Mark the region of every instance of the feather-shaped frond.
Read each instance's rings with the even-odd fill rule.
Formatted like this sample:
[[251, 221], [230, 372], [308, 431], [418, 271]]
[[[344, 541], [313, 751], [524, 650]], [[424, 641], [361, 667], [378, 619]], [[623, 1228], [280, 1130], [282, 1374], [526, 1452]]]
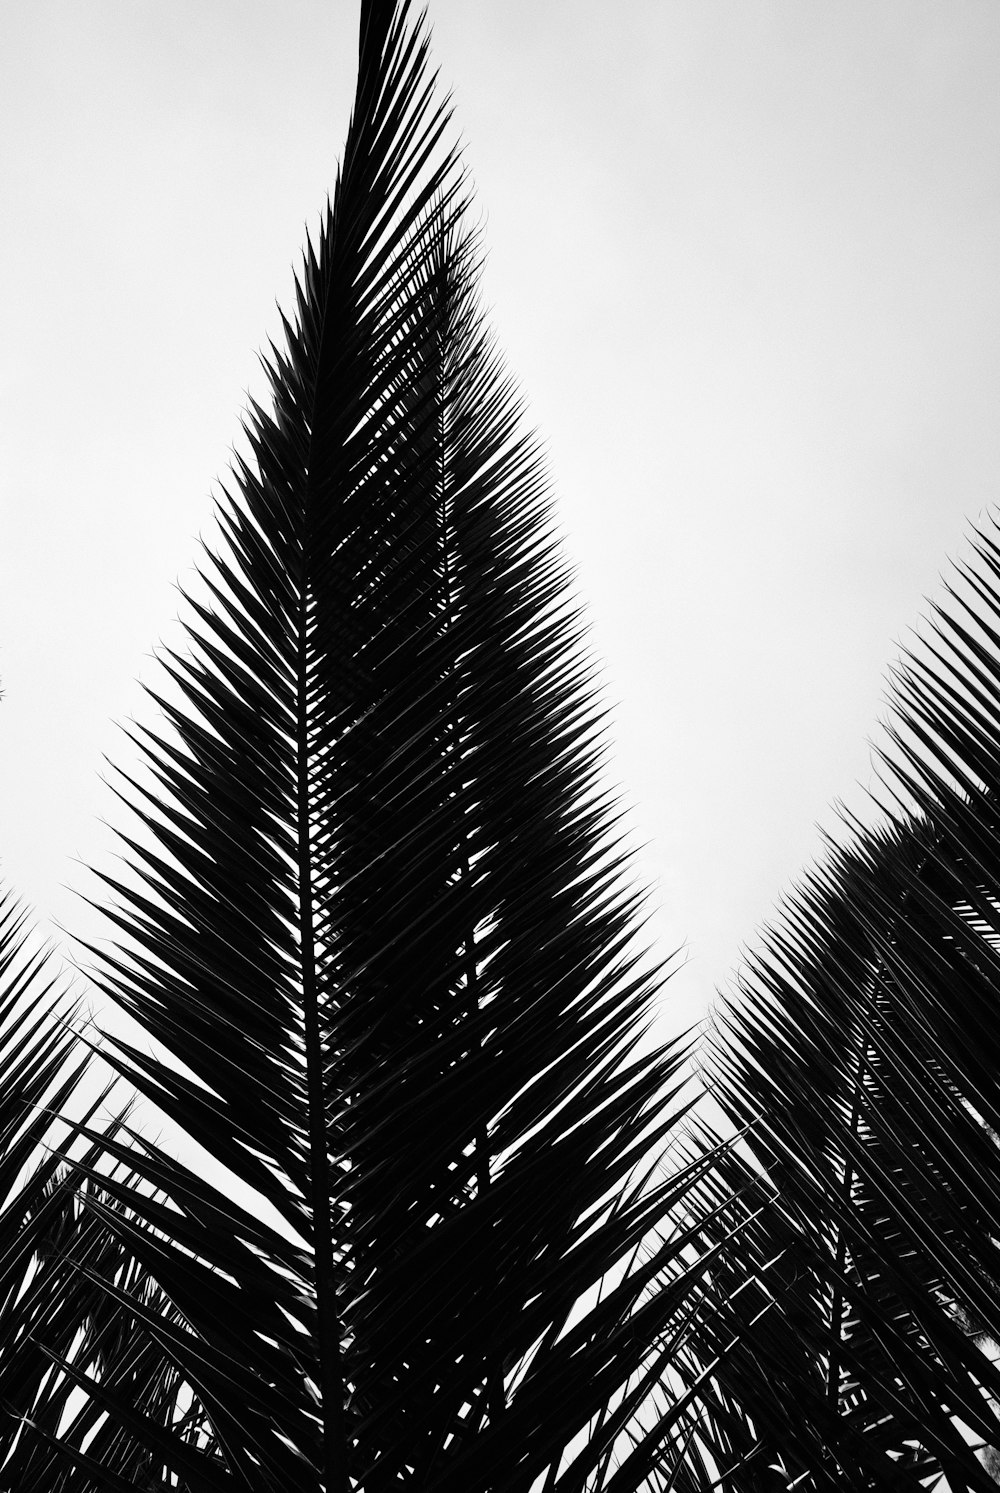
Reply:
[[463, 181], [427, 71], [425, 31], [405, 3], [363, 5], [358, 97], [335, 194], [299, 278], [297, 316], [270, 362], [273, 410], [255, 409], [248, 430], [252, 451], [219, 511], [225, 542], [205, 570], [212, 604], [192, 602], [191, 652], [168, 657], [174, 692], [159, 699], [167, 725], [140, 741], [158, 790], [130, 789], [143, 828], [131, 839], [134, 879], [115, 886], [121, 951], [104, 962], [104, 988], [177, 1062], [109, 1038], [120, 1072], [279, 1215], [272, 1227], [156, 1146], [106, 1143], [108, 1155], [142, 1175], [148, 1196], [107, 1180], [89, 1207], [171, 1306], [166, 1317], [120, 1284], [108, 1289], [143, 1340], [154, 1340], [212, 1428], [204, 1447], [164, 1431], [164, 1416], [102, 1376], [98, 1403], [180, 1479], [200, 1488], [530, 1489], [637, 1488], [678, 1468], [696, 1389], [662, 1390], [674, 1343], [690, 1326], [704, 1254], [700, 1229], [656, 1230], [715, 1160], [710, 1153], [644, 1187], [635, 1181], [684, 1108], [677, 1091], [683, 1046], [656, 1049], [646, 1035], [662, 976], [638, 952], [638, 900], [602, 781], [602, 717], [564, 564], [554, 541], [541, 460], [475, 305], [476, 243], [467, 230]]
[[[911, 651], [898, 670], [885, 766], [896, 804], [882, 828], [861, 829], [806, 880], [743, 977], [739, 998], [722, 1007], [710, 1070], [713, 1090], [736, 1123], [750, 1125], [748, 1179], [763, 1173], [777, 1197], [762, 1210], [753, 1247], [760, 1265], [778, 1257], [747, 1306], [775, 1302], [755, 1341], [730, 1361], [729, 1392], [751, 1418], [793, 1487], [929, 1488], [945, 1472], [951, 1489], [996, 1486], [988, 1467], [1000, 1447], [1000, 1385], [995, 1346], [1000, 1340], [1000, 1088], [1000, 568], [997, 528], [992, 525], [978, 535], [974, 561], [961, 567], [934, 617], [931, 638]], [[775, 1416], [771, 1385], [781, 1368], [794, 1380], [800, 1413], [791, 1427]]]

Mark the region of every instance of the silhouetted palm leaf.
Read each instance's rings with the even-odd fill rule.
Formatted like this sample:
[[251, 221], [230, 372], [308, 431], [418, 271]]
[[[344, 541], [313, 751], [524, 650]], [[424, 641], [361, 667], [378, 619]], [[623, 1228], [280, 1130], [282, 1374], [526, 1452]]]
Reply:
[[150, 1342], [208, 1418], [210, 1443], [164, 1431], [163, 1403], [137, 1404], [132, 1379], [95, 1374], [95, 1402], [192, 1489], [433, 1489], [630, 1489], [674, 1475], [686, 1441], [697, 1387], [661, 1390], [679, 1334], [689, 1332], [704, 1252], [700, 1230], [654, 1232], [711, 1164], [711, 1151], [665, 1180], [637, 1186], [637, 1170], [674, 1126], [682, 1048], [641, 1045], [661, 979], [637, 954], [638, 905], [601, 781], [601, 727], [577, 611], [551, 534], [540, 459], [474, 305], [476, 249], [465, 229], [462, 180], [426, 70], [426, 38], [404, 4], [363, 4], [358, 96], [337, 188], [298, 284], [298, 318], [270, 365], [274, 412], [256, 409], [248, 432], [254, 452], [220, 511], [226, 545], [205, 574], [214, 605], [193, 603], [192, 654], [167, 661], [180, 700], [160, 699], [169, 729], [141, 740], [160, 792], [131, 791], [145, 829], [131, 842], [136, 881], [116, 886], [122, 950], [105, 962], [104, 987], [184, 1068], [111, 1040], [119, 1070], [279, 1215], [274, 1227], [229, 1200], [215, 1183], [154, 1147], [105, 1142], [106, 1154], [141, 1175], [146, 1194], [109, 1177], [87, 1201], [123, 1253], [134, 1256], [142, 1289], [105, 1285], [129, 1322], [129, 1353]]
[[[51, 956], [31, 937], [27, 916], [9, 893], [0, 894], [0, 1479], [5, 1487], [22, 1488], [21, 1471], [39, 1457], [52, 1469], [50, 1437], [58, 1431], [72, 1383], [54, 1365], [52, 1355], [72, 1358], [87, 1312], [80, 1302], [80, 1279], [63, 1252], [66, 1218], [74, 1206], [74, 1187], [67, 1173], [67, 1154], [76, 1137], [75, 1124], [58, 1118], [77, 1110], [77, 1124], [89, 1121], [106, 1096], [99, 1095], [82, 1115], [80, 1084], [88, 1064], [88, 1053], [78, 1043], [70, 1022], [77, 1011]], [[57, 1487], [54, 1474], [47, 1486]]]
[[[24, 1374], [30, 1356], [22, 1352], [15, 1389], [23, 1431], [9, 1450], [3, 1469], [6, 1485], [23, 1493], [89, 1493], [96, 1488], [159, 1488], [170, 1485], [169, 1470], [150, 1448], [150, 1427], [155, 1425], [207, 1450], [214, 1440], [203, 1410], [155, 1340], [134, 1317], [134, 1302], [165, 1323], [177, 1322], [177, 1312], [134, 1258], [103, 1225], [99, 1210], [107, 1204], [106, 1178], [91, 1168], [103, 1162], [111, 1129], [88, 1152], [53, 1178], [42, 1201], [38, 1226], [32, 1228], [36, 1268], [14, 1313], [29, 1324], [34, 1373]], [[128, 1422], [107, 1413], [103, 1385], [114, 1385], [117, 1404], [124, 1393], [143, 1427], [142, 1436], [135, 1437]], [[118, 1182], [130, 1189], [138, 1181], [119, 1170]]]
[[[932, 640], [905, 659], [896, 684], [892, 759], [885, 759], [901, 805], [886, 827], [857, 834], [806, 881], [743, 980], [740, 999], [723, 1008], [711, 1066], [713, 1089], [735, 1121], [753, 1124], [748, 1140], [755, 1170], [763, 1170], [778, 1196], [760, 1215], [755, 1253], [759, 1262], [785, 1252], [762, 1290], [776, 1301], [751, 1350], [748, 1338], [727, 1363], [728, 1391], [762, 1433], [795, 1487], [930, 1487], [942, 1470], [953, 1490], [996, 1486], [968, 1447], [1000, 1448], [1000, 1378], [988, 1344], [1000, 1341], [997, 1286], [1000, 1281], [1000, 1122], [1000, 824], [996, 810], [1000, 770], [1000, 551], [991, 526], [936, 614]], [[803, 1412], [790, 1427], [777, 1418], [759, 1366], [778, 1344]]]

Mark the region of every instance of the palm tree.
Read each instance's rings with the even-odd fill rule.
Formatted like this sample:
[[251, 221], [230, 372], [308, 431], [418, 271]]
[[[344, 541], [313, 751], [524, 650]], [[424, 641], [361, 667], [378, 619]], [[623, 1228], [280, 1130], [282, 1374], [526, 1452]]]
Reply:
[[[97, 982], [158, 1046], [106, 1037], [104, 1060], [200, 1145], [213, 1167], [182, 1162], [119, 1115], [102, 1127], [91, 1108], [53, 1147], [49, 1110], [69, 1106], [76, 1080], [71, 1039], [47, 1015], [24, 1049], [8, 1139], [2, 1368], [5, 1484], [42, 1493], [110, 1488], [544, 1490], [930, 1488], [944, 1469], [953, 1489], [995, 1487], [982, 1447], [1000, 1446], [997, 1374], [983, 1345], [996, 1325], [995, 865], [996, 671], [953, 619], [940, 634], [961, 656], [912, 666], [901, 687], [905, 726], [923, 747], [906, 758], [907, 812], [840, 853], [808, 884], [721, 1020], [703, 1074], [736, 1139], [685, 1122], [684, 1040], [658, 1047], [648, 1032], [665, 973], [646, 955], [616, 807], [600, 789], [603, 717], [565, 567], [552, 537], [543, 465], [474, 299], [478, 251], [460, 162], [428, 66], [426, 28], [406, 0], [363, 3], [357, 97], [336, 189], [297, 282], [297, 313], [268, 362], [273, 408], [250, 411], [250, 449], [220, 507], [221, 546], [204, 564], [205, 599], [190, 598], [189, 649], [167, 655], [161, 729], [135, 734], [151, 779], [125, 777], [131, 870], [108, 884], [115, 951], [98, 954]], [[1000, 620], [997, 550], [986, 538], [972, 580], [982, 608]], [[261, 1202], [238, 1204], [233, 1179]]]

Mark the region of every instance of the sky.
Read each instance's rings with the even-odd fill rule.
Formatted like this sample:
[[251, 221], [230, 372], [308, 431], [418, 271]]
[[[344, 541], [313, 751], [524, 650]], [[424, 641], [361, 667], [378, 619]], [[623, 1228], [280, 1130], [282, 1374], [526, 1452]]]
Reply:
[[[484, 301], [548, 454], [560, 524], [592, 622], [591, 640], [614, 711], [612, 772], [624, 791], [663, 950], [686, 943], [687, 963], [671, 984], [663, 1020], [677, 1027], [701, 1011], [835, 822], [835, 799], [862, 810], [888, 670], [968, 528], [1000, 499], [1000, 8], [991, 0], [462, 0], [433, 0], [434, 56], [453, 101], [485, 228]], [[333, 184], [354, 88], [358, 4], [339, 0], [36, 0], [0, 11], [0, 682], [0, 868], [48, 927], [91, 936], [88, 865], [109, 863], [112, 823], [124, 824], [102, 758], [127, 768], [132, 752], [120, 724], [150, 714], [136, 679], [156, 680], [153, 646], [175, 638], [176, 586], [190, 576], [248, 392], [263, 390], [255, 351], [275, 334], [304, 238]]]

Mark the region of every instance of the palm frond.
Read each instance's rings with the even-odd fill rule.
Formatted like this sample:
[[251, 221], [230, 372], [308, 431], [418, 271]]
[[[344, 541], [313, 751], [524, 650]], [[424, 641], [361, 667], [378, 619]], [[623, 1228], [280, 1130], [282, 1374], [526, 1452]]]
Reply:
[[184, 1485], [201, 1488], [530, 1489], [637, 1488], [680, 1467], [695, 1390], [662, 1391], [674, 1341], [689, 1327], [705, 1252], [700, 1228], [656, 1230], [715, 1161], [712, 1151], [642, 1187], [635, 1180], [684, 1109], [677, 1091], [684, 1046], [654, 1047], [646, 1034], [663, 976], [639, 951], [637, 898], [602, 778], [602, 716], [578, 613], [554, 539], [541, 460], [475, 305], [476, 241], [466, 228], [465, 187], [427, 67], [427, 34], [406, 3], [363, 5], [358, 96], [335, 193], [297, 283], [298, 316], [269, 362], [273, 410], [255, 408], [247, 431], [253, 451], [219, 511], [226, 543], [205, 568], [212, 604], [192, 601], [191, 652], [166, 659], [175, 694], [160, 696], [166, 727], [140, 739], [158, 790], [127, 790], [143, 828], [130, 838], [134, 879], [113, 883], [121, 947], [103, 963], [103, 987], [176, 1061], [109, 1037], [117, 1069], [279, 1216], [273, 1227], [229, 1199], [219, 1185], [152, 1145], [105, 1140], [106, 1154], [141, 1176], [145, 1192], [108, 1178], [87, 1207], [161, 1295], [157, 1305], [118, 1280], [105, 1288], [143, 1342], [153, 1342], [212, 1430], [200, 1446], [106, 1372], [92, 1376], [96, 1403]]
[[[53, 1433], [58, 1428], [71, 1384], [55, 1369], [47, 1346], [63, 1357], [70, 1355], [81, 1324], [71, 1271], [54, 1242], [74, 1195], [66, 1166], [80, 1125], [89, 1122], [107, 1095], [101, 1094], [81, 1113], [89, 1054], [78, 1042], [74, 1024], [81, 1014], [53, 957], [33, 936], [28, 915], [9, 892], [0, 893], [0, 1477], [6, 1486], [21, 1487], [18, 1470], [37, 1455], [50, 1459], [43, 1422]], [[59, 1118], [76, 1112], [76, 1122]]]
[[[978, 533], [974, 561], [961, 567], [935, 615], [930, 642], [907, 655], [897, 674], [886, 773], [894, 795], [887, 824], [871, 831], [856, 825], [852, 844], [831, 848], [827, 861], [807, 879], [743, 978], [739, 999], [722, 1008], [710, 1069], [712, 1089], [736, 1123], [750, 1125], [748, 1176], [765, 1176], [776, 1197], [761, 1213], [757, 1259], [783, 1259], [766, 1289], [776, 1308], [763, 1318], [755, 1349], [728, 1390], [761, 1429], [794, 1487], [931, 1487], [943, 1472], [952, 1490], [996, 1486], [984, 1464], [1000, 1443], [997, 1285], [1000, 1280], [1000, 1063], [1000, 919], [1000, 839], [997, 806], [1000, 760], [1000, 556], [995, 525]], [[774, 1418], [771, 1393], [760, 1394], [760, 1364], [773, 1361], [778, 1352], [799, 1388], [795, 1432]], [[797, 1433], [810, 1424], [811, 1449], [795, 1444]]]
[[[30, 1226], [36, 1266], [17, 1305], [16, 1317], [31, 1328], [19, 1360], [3, 1366], [19, 1428], [2, 1467], [7, 1484], [21, 1493], [92, 1493], [96, 1489], [177, 1487], [151, 1447], [150, 1426], [158, 1426], [207, 1452], [213, 1447], [213, 1434], [201, 1406], [136, 1314], [137, 1307], [165, 1326], [178, 1320], [175, 1308], [102, 1220], [103, 1209], [119, 1200], [102, 1168], [117, 1125], [111, 1124], [91, 1147], [52, 1177]], [[128, 1418], [107, 1414], [104, 1384], [114, 1384], [117, 1404], [124, 1393], [142, 1425], [142, 1435], [134, 1435]], [[118, 1187], [134, 1192], [140, 1180], [117, 1167]]]

